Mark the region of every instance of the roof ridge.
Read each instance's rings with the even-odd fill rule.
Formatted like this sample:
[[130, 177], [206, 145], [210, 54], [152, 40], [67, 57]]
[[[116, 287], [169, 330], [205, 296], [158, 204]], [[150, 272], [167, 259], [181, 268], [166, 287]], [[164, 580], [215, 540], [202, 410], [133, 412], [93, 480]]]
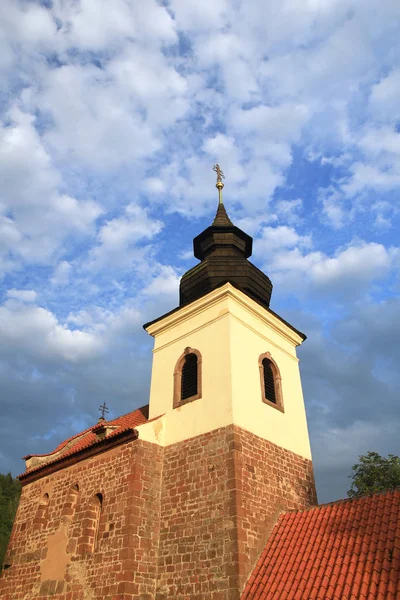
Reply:
[[76, 434], [59, 443], [57, 447], [52, 451], [47, 453], [41, 454], [29, 454], [21, 458], [25, 459], [24, 460], [29, 458], [40, 457], [50, 456], [51, 455], [62, 450], [68, 443], [79, 437], [82, 437], [88, 433], [92, 430], [94, 426], [91, 426], [84, 430], [79, 432]]
[[[87, 428], [64, 440], [58, 444], [55, 449], [50, 452], [42, 454], [30, 454], [23, 457], [25, 460], [30, 458], [41, 457], [49, 457], [56, 453], [61, 451], [71, 442], [72, 442], [78, 438], [82, 438], [93, 431], [100, 423], [97, 423]], [[127, 413], [119, 416], [114, 419], [106, 420], [101, 423], [103, 426], [108, 424], [111, 425], [115, 424], [117, 427], [116, 421], [143, 409], [149, 406], [149, 404], [146, 404]], [[143, 415], [148, 421], [148, 416]]]
[[[128, 412], [113, 419], [105, 421], [107, 422], [105, 423], [111, 423], [116, 420], [122, 418], [131, 414], [135, 412], [143, 409], [150, 406], [147, 404]], [[148, 418], [148, 417], [149, 416], [145, 417]]]
[[316, 509], [320, 509], [325, 507], [337, 505], [346, 503], [350, 503], [355, 502], [369, 498], [373, 498], [396, 493], [400, 494], [400, 488], [393, 488], [393, 489], [378, 491], [380, 492], [371, 492], [363, 495], [350, 498], [343, 498], [333, 501], [321, 504], [311, 505], [307, 507], [294, 509], [290, 509], [282, 513], [283, 515], [297, 513], [307, 512]]
[[111, 434], [103, 438], [94, 440], [77, 449], [72, 449], [58, 457], [41, 464], [28, 469], [16, 478], [21, 480], [31, 475], [54, 465], [62, 462], [75, 455], [82, 454], [86, 450], [93, 447], [103, 445], [107, 443], [111, 440], [120, 437], [129, 431], [135, 432], [137, 428], [130, 426], [120, 427], [120, 430], [112, 432]]

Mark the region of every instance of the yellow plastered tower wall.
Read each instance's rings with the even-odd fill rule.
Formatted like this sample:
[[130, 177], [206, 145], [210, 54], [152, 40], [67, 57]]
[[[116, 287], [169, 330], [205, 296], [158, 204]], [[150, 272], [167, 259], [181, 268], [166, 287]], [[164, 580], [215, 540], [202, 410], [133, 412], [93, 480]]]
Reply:
[[[231, 284], [227, 283], [218, 289], [147, 326], [147, 332], [155, 338], [150, 397], [149, 419], [165, 414], [165, 446], [230, 425], [236, 425], [258, 436], [310, 460], [311, 454], [296, 347], [303, 341], [301, 335], [271, 312], [266, 310]], [[175, 364], [186, 347], [198, 350], [202, 358], [201, 382], [202, 392], [201, 398], [178, 407], [173, 406]], [[259, 370], [259, 357], [268, 352], [279, 368], [282, 388], [283, 411], [262, 402], [262, 389]]]

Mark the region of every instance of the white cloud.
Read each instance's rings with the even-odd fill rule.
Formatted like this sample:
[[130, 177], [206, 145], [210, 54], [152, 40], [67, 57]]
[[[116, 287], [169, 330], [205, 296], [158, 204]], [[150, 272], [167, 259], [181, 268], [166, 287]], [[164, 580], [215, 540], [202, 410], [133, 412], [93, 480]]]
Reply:
[[398, 249], [394, 248], [387, 250], [383, 245], [372, 242], [360, 242], [336, 251], [335, 255], [331, 257], [320, 251], [314, 251], [304, 254], [304, 249], [311, 244], [309, 236], [302, 237], [290, 228], [281, 226], [276, 228], [266, 227], [263, 231], [263, 236], [257, 242], [256, 256], [265, 256], [266, 262], [263, 268], [269, 275], [281, 291], [297, 291], [301, 295], [314, 290], [332, 293], [336, 295], [357, 295], [364, 293], [370, 283], [384, 279], [396, 263], [398, 255]]
[[400, 68], [394, 68], [389, 74], [372, 87], [369, 102], [369, 107], [370, 113], [373, 118], [385, 122], [400, 118], [400, 109], [398, 100], [400, 93]]
[[400, 173], [382, 169], [371, 164], [356, 162], [351, 166], [352, 174], [349, 180], [342, 185], [342, 189], [346, 196], [352, 197], [366, 189], [371, 189], [380, 192], [387, 192], [400, 186]]
[[142, 239], [150, 239], [161, 230], [161, 222], [150, 220], [145, 210], [134, 204], [130, 204], [126, 209], [124, 217], [114, 219], [106, 222], [99, 232], [99, 239], [103, 245], [108, 247], [112, 250], [120, 250], [121, 246], [124, 247], [128, 244], [133, 243]]
[[351, 217], [349, 213], [351, 211], [346, 211], [343, 194], [339, 191], [330, 186], [328, 188], [320, 190], [319, 195], [319, 199], [322, 204], [322, 213], [330, 225], [335, 229], [340, 229], [348, 222]]
[[160, 266], [158, 271], [155, 275], [151, 282], [142, 292], [146, 296], [151, 296], [172, 295], [176, 297], [179, 286], [180, 276], [171, 266]]
[[156, 177], [150, 177], [145, 179], [143, 183], [143, 191], [148, 194], [152, 196], [154, 194], [158, 195], [159, 194], [163, 194], [166, 190], [166, 184], [160, 179]]
[[349, 178], [342, 183], [341, 188], [346, 196], [352, 197], [366, 190], [371, 189], [379, 193], [384, 193], [400, 187], [400, 134], [395, 130], [393, 126], [384, 126], [379, 128], [371, 127], [365, 131], [357, 145], [364, 154], [364, 162], [354, 162], [350, 167], [351, 174]]
[[[143, 119], [138, 109], [132, 111], [132, 99], [110, 80], [111, 74], [91, 65], [66, 65], [48, 73], [43, 90], [36, 100], [41, 109], [49, 113], [54, 121], [54, 126], [45, 133], [46, 142], [50, 144], [54, 153], [62, 157], [83, 161], [93, 168], [99, 168], [112, 170], [127, 162], [144, 158], [160, 148], [159, 132]], [[79, 127], [74, 126], [79, 122]]]
[[333, 258], [324, 257], [320, 262], [315, 262], [312, 268], [312, 277], [316, 285], [323, 287], [329, 287], [335, 285], [339, 282], [354, 282], [358, 284], [367, 283], [374, 279], [384, 277], [388, 272], [392, 264], [392, 255], [380, 244], [371, 242], [357, 246], [352, 246], [340, 252]]
[[148, 40], [158, 44], [176, 42], [176, 34], [173, 21], [165, 8], [153, 0], [115, 0], [111, 6], [106, 0], [83, 0], [79, 3], [56, 0], [53, 7], [53, 11], [60, 24], [59, 36], [67, 46], [100, 51], [120, 45], [129, 38]]
[[358, 159], [354, 160], [348, 155], [342, 165], [347, 167], [348, 174], [340, 178], [335, 187], [331, 185], [320, 190], [319, 196], [323, 209], [323, 214], [332, 227], [338, 229], [343, 227], [359, 215], [368, 212], [375, 212], [375, 224], [377, 228], [386, 229], [391, 228], [391, 216], [399, 210], [399, 204], [395, 195], [391, 197], [390, 202], [384, 200], [386, 194], [396, 192], [400, 187], [400, 135], [393, 125], [374, 126], [366, 126], [360, 133], [355, 141], [358, 152]]
[[275, 210], [280, 221], [287, 223], [290, 225], [297, 223], [301, 220], [300, 214], [303, 210], [303, 204], [302, 199], [298, 198], [293, 200], [281, 200], [277, 202], [275, 206]]
[[57, 29], [56, 24], [52, 18], [51, 13], [43, 7], [33, 3], [21, 2], [13, 3], [0, 3], [0, 25], [1, 29], [0, 44], [0, 70], [8, 71], [16, 65], [18, 58], [18, 51], [24, 47], [32, 52], [42, 52], [49, 48], [54, 43]]
[[26, 206], [32, 197], [46, 205], [48, 204], [48, 198], [39, 199], [38, 195], [43, 193], [47, 196], [53, 194], [60, 182], [60, 177], [56, 170], [52, 168], [51, 158], [44, 148], [39, 135], [35, 128], [33, 116], [23, 112], [15, 106], [6, 117], [8, 121], [0, 128], [1, 172], [3, 185], [2, 190], [2, 196], [12, 208], [16, 209], [21, 206]]
[[189, 249], [191, 250], [187, 250], [180, 253], [179, 256], [180, 259], [185, 261], [188, 260], [193, 260], [193, 249]]
[[0, 334], [3, 341], [2, 353], [11, 354], [15, 351], [33, 358], [44, 360], [51, 363], [60, 360], [65, 360], [72, 363], [91, 359], [103, 351], [103, 342], [98, 336], [88, 331], [70, 330], [64, 324], [59, 323], [55, 315], [44, 308], [22, 304], [9, 299], [0, 309]]
[[89, 256], [89, 268], [98, 268], [111, 265], [115, 268], [126, 267], [133, 259], [135, 253], [143, 257], [143, 252], [138, 250], [137, 243], [150, 240], [161, 231], [163, 224], [158, 220], [152, 219], [146, 210], [132, 203], [126, 207], [123, 215], [107, 221], [100, 229], [97, 236], [97, 246], [90, 251]]
[[193, 30], [203, 29], [208, 30], [220, 27], [223, 22], [224, 13], [229, 11], [229, 6], [227, 0], [217, 0], [212, 2], [201, 0], [194, 0], [190, 3], [183, 0], [171, 0], [170, 5], [179, 27], [184, 29]]
[[174, 124], [178, 119], [182, 118], [189, 109], [187, 94], [188, 85], [186, 79], [181, 75], [177, 71], [160, 51], [152, 51], [136, 45], [129, 45], [121, 55], [109, 64], [108, 76], [114, 78], [115, 85], [124, 96], [141, 111], [146, 111], [146, 121], [151, 124], [151, 128], [155, 132], [158, 127], [168, 127]]
[[278, 106], [269, 106], [263, 105], [247, 110], [234, 111], [231, 116], [232, 123], [237, 130], [247, 135], [252, 134], [260, 135], [276, 142], [285, 141], [298, 141], [303, 126], [309, 114], [307, 106], [299, 104], [285, 103]]
[[[173, 125], [188, 109], [186, 94], [187, 82], [178, 72], [175, 65], [164, 54], [165, 45], [176, 44], [178, 40], [174, 21], [166, 8], [154, 0], [116, 0], [111, 7], [104, 1], [84, 0], [75, 3], [56, 0], [50, 9], [41, 8], [37, 10], [43, 18], [49, 19], [54, 30], [46, 38], [47, 45], [44, 51], [33, 39], [28, 46], [26, 60], [29, 68], [25, 74], [25, 88], [21, 95], [25, 109], [33, 113], [39, 110], [45, 121], [44, 138], [54, 154], [64, 160], [76, 162], [83, 161], [93, 169], [112, 170], [147, 157], [161, 148], [164, 142], [163, 128]], [[48, 53], [61, 64], [46, 63], [35, 50]], [[93, 65], [88, 58], [88, 51], [97, 53], [98, 58]], [[11, 21], [17, 22], [14, 13]]]
[[53, 272], [53, 275], [51, 279], [51, 284], [55, 286], [59, 286], [66, 285], [69, 281], [70, 276], [72, 268], [72, 266], [69, 262], [65, 261], [61, 261], [56, 267]]
[[260, 236], [255, 240], [255, 255], [260, 256], [273, 253], [277, 253], [283, 249], [298, 247], [309, 247], [312, 245], [311, 236], [308, 235], [304, 236], [299, 235], [294, 229], [285, 225], [283, 226], [271, 227], [269, 226], [262, 228], [260, 232]]
[[314, 291], [333, 294], [337, 296], [357, 296], [364, 293], [372, 282], [386, 279], [398, 259], [398, 250], [394, 248], [386, 249], [383, 245], [372, 242], [354, 242], [346, 248], [338, 249], [333, 256], [329, 256], [325, 253], [317, 250], [306, 252], [312, 246], [311, 235], [301, 235], [293, 228], [286, 226], [268, 227], [261, 228], [260, 235], [255, 241], [255, 256], [264, 260], [263, 270], [268, 273], [276, 287], [281, 292], [285, 291], [298, 294], [303, 297]]
[[3, 211], [8, 213], [1, 217], [0, 226], [3, 231], [1, 247], [5, 257], [9, 253], [27, 262], [47, 262], [62, 245], [65, 236], [73, 232], [87, 235], [101, 212], [99, 205], [91, 200], [79, 200], [59, 191], [63, 184], [62, 178], [52, 163], [51, 158], [44, 146], [35, 126], [34, 118], [15, 107], [8, 113], [9, 123], [0, 127], [0, 177], [2, 181], [2, 188], [0, 194], [0, 202], [4, 207]]
[[67, 323], [83, 331], [89, 331], [102, 338], [106, 350], [110, 351], [124, 338], [138, 332], [139, 331], [144, 317], [142, 313], [138, 308], [127, 303], [115, 311], [110, 310], [97, 306], [89, 306], [84, 310], [74, 313], [68, 314]]
[[[381, 39], [398, 12], [389, 1], [380, 2], [380, 22], [351, 0], [319, 3], [287, 0], [278, 7], [260, 6], [255, 2], [232, 5], [225, 1], [187, 3], [175, 0], [166, 7], [154, 2], [118, 0], [105, 10], [92, 0], [76, 3], [54, 2], [51, 10], [37, 7], [36, 13], [26, 7], [23, 17], [39, 18], [43, 31], [41, 47], [38, 39], [29, 39], [29, 48], [49, 52], [60, 61], [62, 66], [46, 65], [35, 52], [31, 53], [31, 67], [22, 96], [26, 110], [40, 110], [45, 118], [44, 140], [59, 161], [81, 162], [102, 173], [129, 168], [140, 178], [148, 171], [137, 187], [163, 201], [169, 193], [169, 210], [177, 210], [183, 214], [201, 214], [209, 208], [210, 192], [203, 193], [201, 178], [190, 165], [191, 160], [201, 173], [200, 147], [211, 155], [221, 154], [227, 171], [231, 168], [231, 184], [239, 184], [237, 198], [253, 214], [262, 214], [276, 189], [284, 184], [286, 171], [293, 161], [293, 145], [302, 142], [337, 150], [339, 144], [347, 143], [354, 138], [349, 111], [359, 85], [375, 84], [371, 94], [371, 108], [382, 98], [394, 96], [383, 88], [395, 89], [396, 69], [378, 84], [374, 44]], [[152, 171], [150, 161], [164, 150], [171, 158], [170, 169]], [[17, 26], [18, 11], [9, 9], [10, 29], [18, 39], [23, 37]], [[185, 56], [177, 54], [178, 31], [188, 34], [181, 43], [188, 46]], [[194, 130], [191, 125], [192, 116], [204, 121], [204, 126]], [[189, 169], [186, 177], [174, 167], [182, 163]], [[97, 52], [97, 62], [91, 63], [88, 50]], [[207, 131], [210, 125], [224, 130], [224, 134]], [[231, 141], [231, 147], [220, 145], [224, 138]], [[57, 18], [58, 32], [51, 17]], [[176, 128], [170, 138], [168, 128]]]
[[33, 302], [35, 301], [37, 297], [37, 293], [33, 290], [25, 290], [9, 289], [7, 292], [7, 297], [9, 298], [13, 298], [19, 300], [23, 302]]
[[392, 126], [384, 126], [379, 128], [372, 128], [368, 129], [361, 139], [359, 145], [369, 157], [375, 159], [383, 152], [400, 156], [400, 135]]

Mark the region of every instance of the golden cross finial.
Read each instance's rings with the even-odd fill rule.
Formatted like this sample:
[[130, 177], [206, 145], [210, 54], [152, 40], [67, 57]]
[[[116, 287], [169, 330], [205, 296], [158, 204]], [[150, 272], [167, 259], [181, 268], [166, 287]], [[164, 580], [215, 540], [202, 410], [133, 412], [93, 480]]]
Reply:
[[222, 182], [222, 178], [225, 178], [224, 174], [220, 167], [220, 166], [217, 162], [213, 167], [213, 171], [215, 171], [217, 175], [217, 179], [216, 186], [218, 190], [219, 194], [219, 204], [222, 204], [222, 190], [224, 186], [224, 183]]
[[217, 173], [217, 183], [220, 182], [222, 183], [222, 178], [225, 178], [223, 171], [221, 169], [219, 164], [217, 163], [213, 166], [213, 170]]

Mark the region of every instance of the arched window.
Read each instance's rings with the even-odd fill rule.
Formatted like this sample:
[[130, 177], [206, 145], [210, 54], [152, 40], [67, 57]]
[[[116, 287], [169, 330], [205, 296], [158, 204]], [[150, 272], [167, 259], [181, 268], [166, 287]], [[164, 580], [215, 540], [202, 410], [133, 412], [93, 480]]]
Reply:
[[76, 546], [72, 541], [72, 537], [70, 548], [79, 555], [92, 554], [99, 550], [101, 535], [104, 531], [104, 525], [102, 517], [103, 505], [103, 493], [97, 493], [90, 497], [86, 506], [82, 506], [80, 512], [80, 520], [76, 519], [76, 525], [73, 534], [76, 540]]
[[174, 395], [173, 404], [174, 408], [188, 402], [201, 398], [201, 369], [202, 361], [200, 351], [187, 347], [177, 362], [174, 373]]
[[48, 512], [49, 502], [50, 498], [48, 493], [44, 493], [41, 497], [39, 503], [34, 520], [34, 525], [36, 529], [41, 529], [47, 524], [48, 520]]
[[280, 373], [277, 365], [268, 351], [259, 357], [260, 382], [262, 394], [262, 401], [267, 404], [274, 407], [283, 412], [284, 412], [282, 392], [281, 379]]
[[73, 484], [69, 489], [67, 494], [66, 499], [63, 510], [64, 515], [71, 523], [74, 517], [78, 500], [79, 492], [79, 488], [78, 484]]
[[102, 509], [103, 503], [103, 496], [100, 492], [93, 497], [92, 504], [92, 515], [91, 540], [91, 551], [93, 552], [98, 549], [99, 528]]

